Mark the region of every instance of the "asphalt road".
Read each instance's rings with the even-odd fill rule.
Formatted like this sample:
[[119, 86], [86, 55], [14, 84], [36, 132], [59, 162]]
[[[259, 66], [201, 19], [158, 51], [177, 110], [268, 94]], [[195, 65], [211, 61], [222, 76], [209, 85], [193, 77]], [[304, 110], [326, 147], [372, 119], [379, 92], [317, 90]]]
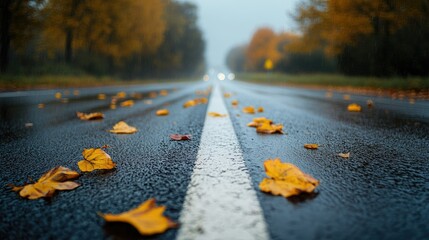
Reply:
[[[207, 109], [207, 104], [184, 109], [181, 105], [187, 100], [198, 97], [194, 91], [207, 89], [212, 83], [201, 82], [197, 83], [170, 84], [91, 89], [80, 89], [77, 96], [69, 88], [68, 102], [64, 103], [53, 96], [58, 90], [0, 93], [0, 192], [0, 239], [142, 239], [134, 229], [125, 224], [106, 224], [96, 213], [119, 213], [135, 207], [146, 199], [154, 197], [159, 204], [167, 206], [166, 215], [178, 222], [198, 152]], [[386, 98], [352, 95], [349, 101], [343, 100], [343, 93], [334, 93], [332, 98], [327, 98], [324, 91], [262, 86], [233, 81], [220, 84], [223, 92], [233, 93], [231, 97], [224, 99], [242, 152], [244, 161], [264, 217], [269, 237], [273, 239], [424, 239], [429, 237], [429, 101], [419, 101], [414, 103]], [[83, 185], [72, 191], [59, 192], [51, 200], [24, 200], [6, 186], [10, 183], [23, 184], [30, 177], [35, 180], [48, 170], [59, 165], [77, 169], [76, 162], [82, 159], [81, 153], [84, 148], [99, 147], [107, 144], [111, 146], [107, 151], [118, 166], [114, 171], [102, 171], [84, 174], [76, 181]], [[315, 194], [287, 199], [262, 193], [258, 188], [259, 182], [265, 177], [262, 162], [271, 158], [278, 158], [294, 164], [321, 182]], [[285, 135], [260, 135], [246, 125], [253, 117], [264, 116], [284, 125]], [[129, 108], [118, 107], [114, 110], [109, 108], [110, 96], [124, 90], [136, 104]], [[138, 128], [138, 133], [131, 135], [115, 135], [106, 131], [121, 119]], [[102, 111], [106, 116], [104, 120], [88, 122], [76, 119], [75, 111], [87, 112]], [[248, 105], [265, 107], [264, 113], [249, 115], [241, 112], [241, 108]], [[171, 133], [192, 134], [192, 140], [184, 142], [169, 141]], [[152, 105], [146, 102], [149, 92], [167, 89], [170, 94], [152, 99]], [[151, 238], [155, 239], [175, 239], [179, 229], [173, 229]], [[362, 112], [354, 113], [345, 110], [352, 101], [364, 106]], [[154, 114], [159, 108], [168, 108], [171, 115], [160, 117]], [[317, 143], [322, 146], [317, 150], [303, 149], [304, 143]], [[351, 157], [346, 160], [336, 155], [341, 152], [351, 152]], [[107, 93], [107, 100], [97, 100], [97, 93]], [[374, 108], [367, 108], [365, 103], [370, 97], [374, 102]], [[131, 93], [142, 93], [142, 100], [131, 97]], [[240, 102], [238, 107], [233, 107], [230, 102], [236, 98]], [[40, 103], [46, 104], [42, 110], [36, 106]], [[25, 123], [33, 123], [33, 127], [26, 127]]]

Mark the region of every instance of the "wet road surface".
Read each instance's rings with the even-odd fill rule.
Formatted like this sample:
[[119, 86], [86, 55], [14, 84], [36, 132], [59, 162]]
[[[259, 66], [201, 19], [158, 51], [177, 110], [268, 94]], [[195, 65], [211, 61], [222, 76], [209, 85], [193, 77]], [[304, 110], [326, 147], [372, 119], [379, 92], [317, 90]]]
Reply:
[[[126, 239], [141, 238], [135, 230], [124, 224], [105, 224], [96, 212], [119, 213], [135, 207], [148, 198], [155, 197], [158, 203], [167, 206], [166, 215], [175, 221], [179, 220], [196, 159], [206, 116], [207, 104], [183, 109], [182, 104], [187, 100], [198, 97], [194, 91], [207, 89], [212, 83], [196, 83], [172, 84], [93, 89], [81, 89], [76, 97], [70, 89], [67, 104], [55, 99], [53, 90], [12, 93], [0, 93], [0, 180], [1, 187], [0, 203], [0, 239]], [[232, 94], [231, 98], [224, 98], [251, 182], [262, 210], [270, 239], [423, 239], [429, 237], [429, 101], [419, 101], [414, 104], [387, 98], [352, 95], [349, 101], [343, 100], [343, 94], [334, 92], [332, 98], [326, 98], [325, 91], [263, 86], [234, 81], [221, 83], [221, 90]], [[50, 200], [23, 200], [6, 186], [10, 183], [23, 184], [30, 177], [36, 180], [46, 171], [58, 165], [76, 169], [83, 148], [98, 147], [106, 144], [111, 146], [107, 151], [117, 164], [116, 170], [84, 174], [76, 181], [83, 185], [72, 191], [59, 192]], [[277, 158], [294, 164], [321, 182], [315, 194], [287, 199], [262, 193], [258, 189], [259, 182], [265, 177], [263, 160]], [[261, 135], [245, 125], [255, 117], [264, 116], [284, 125], [285, 135]], [[143, 94], [141, 99], [129, 98], [137, 101], [132, 108], [109, 109], [110, 97], [120, 91]], [[140, 130], [134, 135], [114, 135], [107, 131], [121, 119]], [[87, 112], [102, 111], [106, 116], [104, 120], [88, 122], [77, 120], [75, 111]], [[168, 136], [173, 133], [192, 134], [192, 141], [172, 142]], [[265, 112], [250, 115], [240, 112], [243, 106], [264, 107]], [[351, 101], [363, 105], [363, 112], [353, 113], [345, 110]], [[173, 239], [177, 237], [178, 229], [173, 229], [153, 239]], [[150, 99], [149, 92], [167, 89], [170, 94]], [[170, 116], [156, 117], [155, 111], [162, 108], [169, 108]], [[321, 145], [318, 150], [307, 150], [302, 146], [306, 143], [317, 143]], [[351, 152], [351, 157], [346, 160], [336, 155], [341, 152]], [[97, 93], [107, 93], [107, 100], [97, 100]], [[366, 108], [366, 102], [370, 97], [374, 102], [374, 108]], [[239, 102], [238, 107], [233, 107], [230, 102], [236, 98]], [[36, 106], [40, 103], [46, 104], [42, 110]], [[33, 127], [25, 127], [25, 123], [33, 123]], [[152, 99], [152, 105], [145, 102]]]

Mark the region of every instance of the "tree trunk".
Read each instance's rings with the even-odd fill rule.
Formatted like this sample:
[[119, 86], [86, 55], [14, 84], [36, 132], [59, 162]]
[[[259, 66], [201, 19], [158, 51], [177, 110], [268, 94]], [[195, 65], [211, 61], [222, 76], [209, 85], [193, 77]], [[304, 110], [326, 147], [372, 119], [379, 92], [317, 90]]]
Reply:
[[10, 8], [12, 1], [13, 0], [2, 0], [1, 3], [1, 17], [0, 22], [1, 20], [0, 41], [0, 72], [3, 72], [2, 73], [6, 71], [9, 63], [9, 59], [10, 37], [10, 32], [11, 16], [11, 12]]

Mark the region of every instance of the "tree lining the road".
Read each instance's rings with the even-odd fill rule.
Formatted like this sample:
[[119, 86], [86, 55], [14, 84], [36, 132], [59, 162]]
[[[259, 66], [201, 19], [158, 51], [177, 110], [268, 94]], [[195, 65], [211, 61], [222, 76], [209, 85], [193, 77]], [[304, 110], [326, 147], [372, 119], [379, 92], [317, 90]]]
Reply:
[[[264, 71], [262, 62], [269, 58], [275, 62], [275, 70], [291, 73], [296, 72], [330, 72], [337, 71], [349, 75], [376, 76], [380, 77], [389, 76], [429, 76], [429, 70], [427, 64], [429, 60], [429, 0], [406, 1], [384, 0], [329, 0], [325, 1], [313, 0], [304, 0], [297, 7], [297, 13], [293, 16], [299, 27], [301, 34], [291, 34], [286, 43], [280, 40], [286, 33], [272, 33], [269, 41], [263, 41], [263, 32], [269, 30], [262, 28], [255, 32], [246, 51], [247, 60], [244, 66], [246, 71]], [[261, 40], [259, 47], [264, 49], [264, 55], [255, 54], [258, 50], [252, 47], [257, 40]], [[239, 69], [233, 64], [229, 64], [234, 70]], [[276, 54], [282, 54], [280, 61]], [[277, 39], [277, 45], [271, 46]], [[275, 53], [271, 53], [272, 49], [277, 49]]]
[[[2, 72], [14, 73], [24, 71], [25, 73], [44, 72], [43, 66], [54, 66], [45, 68], [54, 68], [58, 65], [66, 66], [66, 72], [85, 72], [98, 75], [119, 75], [125, 77], [166, 76], [175, 75], [186, 76], [204, 68], [203, 54], [205, 46], [201, 31], [196, 24], [197, 15], [195, 5], [188, 3], [180, 3], [173, 0], [147, 0], [143, 1], [123, 0], [112, 1], [92, 0], [51, 0], [47, 1], [37, 0], [29, 0], [11, 1], [2, 1], [1, 18], [2, 29], [1, 33], [1, 66]], [[167, 66], [171, 64], [173, 60], [177, 63], [171, 71]]]

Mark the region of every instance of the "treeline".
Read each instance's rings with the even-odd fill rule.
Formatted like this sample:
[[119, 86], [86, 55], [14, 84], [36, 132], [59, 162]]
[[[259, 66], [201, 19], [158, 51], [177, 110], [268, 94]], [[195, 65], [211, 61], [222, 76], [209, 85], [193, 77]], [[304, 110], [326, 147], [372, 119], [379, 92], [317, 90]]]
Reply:
[[180, 3], [173, 0], [117, 0], [113, 1], [97, 0], [2, 0], [1, 11], [1, 25], [0, 64], [2, 72], [20, 69], [25, 72], [37, 71], [40, 66], [64, 64], [80, 71], [98, 75], [118, 75], [124, 77], [140, 77], [155, 76], [160, 77], [189, 75], [204, 71], [204, 51], [205, 45], [200, 29], [196, 26], [197, 19], [196, 6], [189, 3]]
[[274, 70], [290, 73], [299, 72], [338, 72], [349, 75], [374, 76], [429, 76], [429, 0], [398, 1], [394, 0], [307, 0], [300, 3], [297, 8], [297, 12], [294, 17], [300, 28], [301, 34], [281, 33], [276, 34], [271, 30], [266, 28], [260, 29], [255, 33], [248, 45], [235, 48], [228, 55], [227, 64], [233, 71], [266, 71], [264, 64], [268, 59], [273, 62]]

